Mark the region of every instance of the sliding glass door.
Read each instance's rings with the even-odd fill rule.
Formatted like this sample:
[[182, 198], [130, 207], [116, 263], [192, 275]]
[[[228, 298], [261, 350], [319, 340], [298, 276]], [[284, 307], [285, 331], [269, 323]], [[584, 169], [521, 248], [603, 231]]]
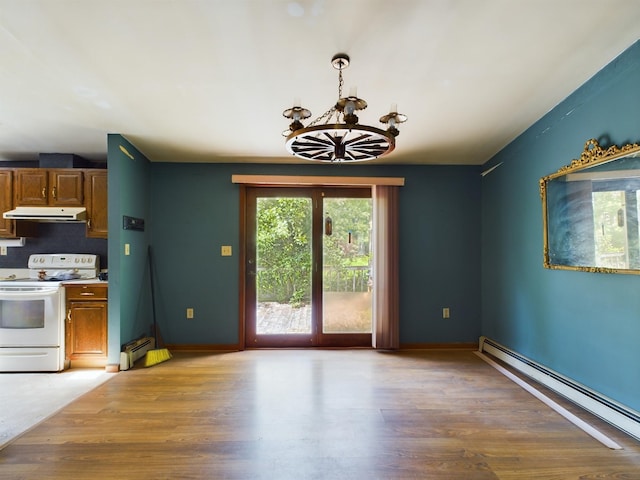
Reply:
[[245, 339], [246, 347], [363, 346], [371, 346], [372, 301], [371, 296], [371, 201], [369, 188], [346, 189], [338, 188], [248, 188], [246, 192]]

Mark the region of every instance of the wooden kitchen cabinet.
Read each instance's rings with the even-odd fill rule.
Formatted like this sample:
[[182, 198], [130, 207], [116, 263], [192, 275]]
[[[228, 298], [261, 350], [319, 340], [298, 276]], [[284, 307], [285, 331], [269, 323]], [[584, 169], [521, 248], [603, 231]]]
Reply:
[[7, 169], [8, 170], [0, 170], [0, 237], [7, 238], [11, 238], [15, 236], [15, 221], [3, 219], [1, 213], [11, 210], [13, 207], [13, 170]]
[[20, 168], [15, 170], [15, 206], [84, 206], [83, 173], [81, 169], [54, 169], [32, 168]]
[[86, 236], [92, 238], [108, 238], [108, 217], [107, 170], [99, 169], [94, 170], [85, 170], [85, 177], [84, 181], [85, 189], [85, 204], [87, 211]]
[[107, 364], [108, 332], [108, 285], [104, 283], [91, 283], [87, 284], [65, 285], [67, 315], [65, 325], [65, 347], [66, 367], [103, 367]]

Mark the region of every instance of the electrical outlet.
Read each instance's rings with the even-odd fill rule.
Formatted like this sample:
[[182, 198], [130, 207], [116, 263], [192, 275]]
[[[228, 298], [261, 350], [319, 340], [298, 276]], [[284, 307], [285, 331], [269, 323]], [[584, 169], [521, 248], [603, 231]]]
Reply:
[[221, 246], [221, 256], [232, 256], [232, 247], [230, 246]]
[[449, 307], [444, 307], [442, 310], [442, 317], [443, 319], [447, 319], [450, 318], [450, 311]]
[[5, 256], [8, 254], [7, 250], [7, 246], [0, 246], [0, 255]]
[[187, 308], [186, 311], [186, 318], [189, 319], [193, 319], [194, 317], [194, 309], [192, 308]]

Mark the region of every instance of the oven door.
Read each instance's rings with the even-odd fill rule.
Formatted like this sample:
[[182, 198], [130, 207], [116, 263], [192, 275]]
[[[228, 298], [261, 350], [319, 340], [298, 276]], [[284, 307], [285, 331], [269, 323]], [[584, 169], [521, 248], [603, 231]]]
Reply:
[[0, 348], [7, 347], [32, 347], [36, 346], [51, 347], [61, 347], [62, 318], [60, 293], [58, 286], [53, 287], [1, 286], [0, 291]]

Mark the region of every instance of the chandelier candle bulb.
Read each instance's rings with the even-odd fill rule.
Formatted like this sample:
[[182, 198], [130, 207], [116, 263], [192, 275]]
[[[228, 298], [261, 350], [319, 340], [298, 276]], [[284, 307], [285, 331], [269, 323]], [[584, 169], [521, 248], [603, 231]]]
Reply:
[[348, 102], [347, 100], [345, 107], [345, 111], [347, 115], [352, 115], [355, 110], [355, 105], [353, 101], [349, 100]]

